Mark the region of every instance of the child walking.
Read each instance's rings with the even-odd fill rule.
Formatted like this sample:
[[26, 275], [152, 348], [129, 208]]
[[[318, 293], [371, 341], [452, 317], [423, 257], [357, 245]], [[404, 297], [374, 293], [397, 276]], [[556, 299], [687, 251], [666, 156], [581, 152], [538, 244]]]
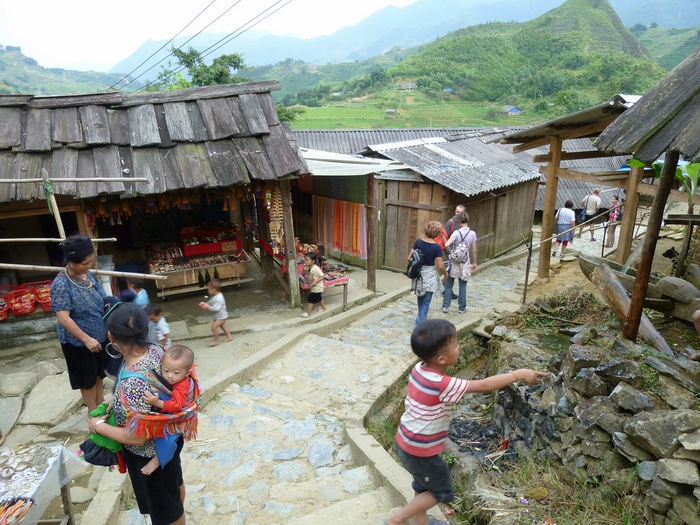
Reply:
[[[161, 377], [168, 383], [163, 385], [172, 392], [169, 399], [163, 399], [157, 394], [150, 392], [145, 393], [143, 398], [146, 403], [159, 409], [163, 413], [175, 414], [181, 412], [186, 405], [191, 388], [196, 385], [197, 380], [194, 374], [194, 353], [190, 348], [182, 345], [174, 345], [167, 350], [163, 356], [161, 364]], [[172, 456], [177, 446], [177, 439], [180, 435], [168, 435], [164, 438], [156, 438], [156, 454], [140, 471], [145, 475], [151, 475], [160, 465], [165, 466]]]
[[305, 273], [307, 273], [310, 286], [310, 292], [307, 301], [307, 311], [301, 314], [301, 317], [306, 318], [310, 317], [314, 305], [320, 303], [319, 311], [327, 311], [322, 297], [322, 293], [324, 288], [324, 275], [322, 269], [316, 264], [317, 256], [316, 252], [308, 252], [305, 256]]
[[229, 342], [233, 340], [231, 333], [225, 324], [228, 314], [225, 299], [221, 289], [221, 282], [217, 279], [213, 279], [207, 285], [207, 287], [210, 298], [208, 302], [200, 302], [199, 305], [202, 309], [208, 310], [213, 313], [214, 320], [211, 327], [212, 335], [212, 339], [208, 346], [216, 346], [219, 342], [219, 337], [218, 330], [220, 327], [226, 337], [225, 342]]
[[158, 344], [167, 350], [172, 344], [169, 325], [163, 316], [161, 307], [155, 303], [150, 303], [146, 306], [146, 310], [149, 320], [149, 339], [153, 342]]
[[445, 460], [440, 455], [444, 448], [449, 426], [451, 407], [466, 393], [480, 393], [494, 391], [521, 380], [530, 385], [546, 374], [528, 369], [520, 369], [507, 373], [470, 381], [445, 375], [445, 369], [458, 361], [459, 347], [455, 326], [445, 319], [429, 319], [418, 324], [413, 331], [411, 338], [411, 349], [421, 360], [413, 369], [409, 378], [405, 409], [396, 436], [395, 451], [404, 467], [413, 477], [414, 498], [404, 507], [385, 521], [386, 525], [404, 525], [412, 518], [412, 525], [433, 525], [445, 522], [428, 515], [426, 511], [439, 503], [447, 503], [455, 498], [450, 471]]

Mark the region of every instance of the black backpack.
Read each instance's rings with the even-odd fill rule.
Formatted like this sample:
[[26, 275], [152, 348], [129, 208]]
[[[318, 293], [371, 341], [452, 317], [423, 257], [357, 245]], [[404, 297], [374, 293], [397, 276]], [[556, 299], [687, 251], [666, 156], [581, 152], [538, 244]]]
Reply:
[[421, 274], [421, 270], [424, 260], [424, 256], [421, 250], [415, 247], [408, 261], [407, 268], [405, 274], [408, 278], [413, 279], [419, 278]]

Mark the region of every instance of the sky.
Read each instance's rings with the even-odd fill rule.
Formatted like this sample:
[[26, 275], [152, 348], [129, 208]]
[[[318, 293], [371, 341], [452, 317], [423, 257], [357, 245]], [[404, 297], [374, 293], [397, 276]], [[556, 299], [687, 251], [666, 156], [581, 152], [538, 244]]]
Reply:
[[1, 0], [0, 5], [0, 45], [20, 46], [24, 55], [36, 59], [40, 66], [82, 70], [107, 71], [118, 62], [132, 54], [146, 40], [167, 40], [173, 37], [203, 10], [207, 8], [181, 35], [192, 35], [221, 15], [220, 19], [205, 30], [209, 32], [231, 32], [269, 8], [261, 17], [270, 14], [253, 28], [280, 35], [294, 34], [304, 39], [330, 34], [344, 27], [354, 25], [374, 12], [389, 5], [405, 7], [416, 0], [294, 0], [123, 0], [117, 2], [107, 2], [100, 0], [69, 0], [63, 3], [52, 0]]

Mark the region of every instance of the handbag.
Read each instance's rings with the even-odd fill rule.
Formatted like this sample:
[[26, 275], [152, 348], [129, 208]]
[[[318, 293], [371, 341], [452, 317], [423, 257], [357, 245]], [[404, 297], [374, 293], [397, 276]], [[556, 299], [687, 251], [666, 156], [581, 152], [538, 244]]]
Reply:
[[586, 197], [586, 198], [583, 209], [579, 213], [578, 218], [579, 222], [585, 222], [586, 218], [586, 215], [587, 205], [590, 195]]

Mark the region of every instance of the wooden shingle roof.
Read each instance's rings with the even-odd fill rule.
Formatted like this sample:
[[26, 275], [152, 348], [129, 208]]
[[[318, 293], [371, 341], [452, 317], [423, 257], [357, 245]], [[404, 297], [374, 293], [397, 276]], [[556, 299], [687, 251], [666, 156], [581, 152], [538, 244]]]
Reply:
[[[224, 187], [248, 184], [253, 180], [275, 180], [307, 173], [308, 169], [297, 147], [289, 126], [279, 121], [270, 91], [279, 89], [279, 82], [270, 81], [192, 88], [183, 90], [123, 95], [119, 93], [49, 97], [37, 97], [26, 95], [0, 96], [0, 179], [40, 178], [44, 168], [51, 178], [130, 177], [147, 178], [148, 182], [118, 182], [53, 183], [54, 194], [86, 198], [107, 194], [119, 194], [123, 197], [161, 193], [165, 191], [202, 187]], [[3, 183], [0, 187], [0, 202], [46, 198], [41, 184]]]

